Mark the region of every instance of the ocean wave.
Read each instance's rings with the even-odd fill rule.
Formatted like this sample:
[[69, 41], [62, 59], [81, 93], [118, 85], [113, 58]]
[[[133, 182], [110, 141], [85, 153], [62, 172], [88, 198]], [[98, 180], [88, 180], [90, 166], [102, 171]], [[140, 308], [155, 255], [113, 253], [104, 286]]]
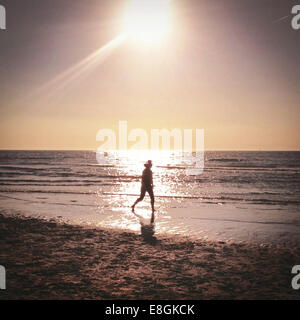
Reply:
[[298, 227], [300, 227], [300, 225], [299, 223], [291, 222], [273, 221], [252, 221], [248, 220], [232, 219], [228, 219], [224, 218], [220, 219], [212, 218], [194, 217], [192, 217], [189, 219], [202, 220], [217, 221], [230, 222], [243, 223], [258, 224], [277, 225], [290, 225]]
[[0, 181], [4, 186], [6, 182], [9, 183], [15, 183], [16, 185], [21, 182], [25, 183], [50, 183], [48, 184], [57, 183], [73, 183], [80, 182], [96, 183], [100, 183], [103, 181], [101, 180], [81, 180], [69, 179], [71, 180], [66, 179], [58, 180], [60, 179], [47, 180], [29, 179], [11, 179], [1, 180], [0, 178]]
[[156, 166], [157, 168], [172, 169], [178, 169], [180, 170], [190, 168], [187, 166], [174, 166], [168, 165], [166, 166]]
[[[158, 194], [154, 196], [158, 199], [175, 199], [198, 200], [202, 203], [216, 204], [223, 203], [247, 203], [269, 205], [281, 205], [279, 206], [295, 205], [300, 206], [300, 201], [292, 198], [284, 199], [274, 199], [266, 198], [250, 197], [247, 195], [242, 195], [242, 194], [234, 196], [230, 194], [226, 195], [218, 196], [211, 196], [201, 195], [197, 196], [183, 195], [171, 195], [173, 194], [166, 195]], [[109, 192], [104, 191], [100, 190], [94, 191], [81, 191], [53, 190], [31, 190], [25, 189], [23, 190], [14, 189], [10, 190], [0, 190], [0, 196], [3, 196], [3, 194], [12, 193], [25, 193], [35, 194], [33, 193], [42, 194], [57, 194], [92, 195], [100, 195], [116, 197], [124, 196], [135, 197], [140, 195], [137, 193], [131, 193]]]
[[3, 196], [2, 193], [27, 193], [32, 194], [30, 193], [47, 194], [65, 194], [84, 195], [94, 195], [95, 193], [96, 192], [82, 191], [68, 191], [50, 190], [32, 190], [25, 189], [21, 190], [1, 190], [0, 192], [0, 196], [4, 197]]
[[212, 158], [213, 159], [209, 159], [208, 161], [215, 162], [239, 162], [243, 160], [236, 158]]
[[[0, 182], [3, 183], [16, 183], [16, 184], [21, 182], [26, 183], [75, 183], [79, 182], [96, 183], [102, 182], [102, 180], [98, 180], [101, 179], [115, 179], [121, 181], [135, 181], [140, 179], [140, 176], [124, 175], [87, 175], [83, 177], [74, 175], [74, 179], [34, 179], [30, 178], [26, 179], [1, 179], [0, 177]], [[81, 179], [84, 178], [92, 178], [90, 177], [94, 177], [99, 178], [97, 179]]]
[[0, 195], [0, 197], [4, 197], [6, 198], [15, 200], [20, 201], [31, 203], [39, 203], [51, 205], [72, 206], [89, 207], [98, 207], [98, 205], [88, 204], [75, 203], [57, 202], [51, 202], [43, 200], [38, 200], [24, 199], [16, 197], [6, 196]]
[[30, 186], [47, 187], [51, 186], [52, 187], [56, 187], [54, 186], [61, 187], [68, 187], [73, 186], [71, 187], [89, 186], [93, 186], [97, 185], [98, 186], [115, 186], [116, 184], [117, 183], [113, 183], [101, 182], [101, 183], [94, 184], [96, 183], [89, 183], [63, 184], [51, 184], [33, 183], [0, 183], [0, 186]]
[[240, 171], [261, 171], [280, 172], [280, 171], [295, 172], [300, 173], [300, 167], [280, 167], [260, 166], [251, 166], [247, 165], [249, 166], [229, 166], [231, 167], [225, 166], [221, 166], [215, 167], [209, 166], [205, 166], [204, 170], [217, 170]]

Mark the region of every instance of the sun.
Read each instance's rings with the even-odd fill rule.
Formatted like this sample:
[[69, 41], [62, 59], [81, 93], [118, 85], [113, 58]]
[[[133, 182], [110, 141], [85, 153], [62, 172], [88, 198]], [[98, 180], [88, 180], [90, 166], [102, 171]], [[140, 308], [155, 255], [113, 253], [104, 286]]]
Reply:
[[170, 26], [170, 10], [169, 6], [170, 0], [130, 0], [127, 10], [124, 17], [124, 31], [128, 36], [140, 41], [147, 43], [151, 43], [156, 42], [161, 40], [165, 37], [169, 30]]

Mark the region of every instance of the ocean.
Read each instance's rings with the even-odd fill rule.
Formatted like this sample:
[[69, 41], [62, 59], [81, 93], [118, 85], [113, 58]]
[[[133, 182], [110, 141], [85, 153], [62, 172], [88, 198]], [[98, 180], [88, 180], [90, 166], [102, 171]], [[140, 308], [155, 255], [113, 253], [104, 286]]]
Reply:
[[0, 151], [0, 209], [2, 214], [31, 216], [87, 226], [123, 229], [139, 232], [141, 224], [146, 224], [151, 214], [150, 200], [148, 194], [135, 210], [143, 219], [138, 219], [131, 211], [131, 206], [140, 193], [140, 179], [144, 163], [150, 158], [153, 162], [153, 172], [156, 213], [156, 234], [174, 234], [208, 239], [271, 242], [300, 242], [300, 224], [300, 152], [228, 151], [207, 151], [204, 155], [204, 169], [201, 174], [190, 176], [186, 174], [185, 163], [180, 156], [170, 152], [157, 151], [149, 152], [134, 151], [120, 152], [113, 157], [107, 154], [107, 163], [101, 165], [97, 163], [96, 153], [91, 151]]

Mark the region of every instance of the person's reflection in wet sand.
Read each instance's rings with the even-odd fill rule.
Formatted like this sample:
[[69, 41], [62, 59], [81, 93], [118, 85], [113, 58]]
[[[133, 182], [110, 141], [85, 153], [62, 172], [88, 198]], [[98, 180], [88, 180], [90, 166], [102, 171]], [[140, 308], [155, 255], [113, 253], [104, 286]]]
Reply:
[[145, 242], [152, 244], [155, 244], [157, 241], [156, 237], [154, 235], [155, 233], [154, 212], [152, 212], [150, 223], [149, 224], [148, 220], [143, 217], [139, 215], [134, 212], [135, 215], [139, 220], [141, 227], [141, 234]]

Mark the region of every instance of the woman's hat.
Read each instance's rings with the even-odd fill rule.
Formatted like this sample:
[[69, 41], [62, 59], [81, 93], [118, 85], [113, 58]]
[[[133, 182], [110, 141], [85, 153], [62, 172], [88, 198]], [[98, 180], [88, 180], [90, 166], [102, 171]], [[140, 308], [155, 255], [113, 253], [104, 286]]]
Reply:
[[148, 160], [147, 163], [144, 164], [145, 167], [151, 167], [152, 165], [152, 161], [150, 160]]

